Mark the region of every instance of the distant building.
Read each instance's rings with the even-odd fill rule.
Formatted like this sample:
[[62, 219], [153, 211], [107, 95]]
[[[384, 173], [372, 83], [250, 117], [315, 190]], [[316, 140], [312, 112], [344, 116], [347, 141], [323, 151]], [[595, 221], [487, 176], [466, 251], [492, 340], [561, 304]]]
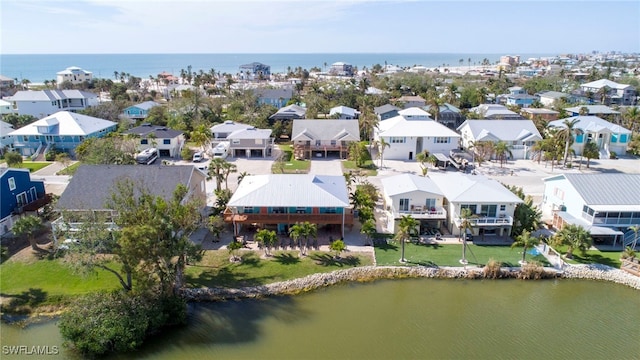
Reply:
[[186, 141], [185, 142], [184, 132], [171, 129], [165, 127], [148, 124], [142, 124], [141, 126], [135, 127], [123, 133], [135, 135], [140, 138], [138, 142], [138, 152], [150, 148], [157, 148], [160, 157], [168, 157], [177, 158], [181, 156], [181, 152]]
[[397, 99], [397, 101], [403, 104], [403, 108], [405, 109], [413, 107], [417, 107], [420, 108], [425, 106], [426, 104], [426, 100], [420, 96], [418, 95], [414, 96], [410, 95], [405, 95]]
[[637, 101], [636, 97], [637, 95], [636, 89], [632, 85], [616, 83], [607, 79], [601, 79], [599, 80], [582, 84], [579, 88], [585, 93], [593, 94], [594, 98], [606, 105], [616, 104], [617, 105], [635, 105]]
[[337, 62], [332, 64], [330, 69], [329, 72], [331, 75], [338, 76], [353, 76], [354, 74], [354, 70], [352, 65], [347, 63], [341, 62]]
[[534, 108], [528, 107], [530, 108], [523, 108], [521, 111], [521, 115], [528, 119], [532, 120], [539, 119], [549, 121], [557, 120], [559, 115], [558, 111], [542, 108]]
[[241, 65], [239, 68], [240, 78], [246, 80], [266, 80], [270, 79], [271, 73], [270, 66], [257, 62], [253, 62], [253, 63]]
[[15, 79], [0, 75], [0, 88], [4, 89], [6, 88], [10, 88], [15, 86]]
[[159, 106], [160, 104], [153, 101], [145, 101], [145, 102], [130, 106], [124, 109], [123, 115], [133, 120], [140, 120], [145, 118], [148, 116], [150, 109], [156, 106]]
[[361, 113], [357, 110], [346, 106], [338, 106], [330, 109], [330, 113], [329, 114], [331, 118], [343, 119], [347, 120], [358, 119], [360, 114]]
[[[439, 113], [437, 117], [436, 121], [450, 128], [451, 129], [455, 129], [462, 124], [465, 120], [464, 116], [458, 108], [448, 103], [439, 106]], [[430, 110], [431, 110], [432, 105], [427, 105], [422, 108], [429, 113], [434, 120], [436, 115], [432, 115]]]
[[20, 115], [31, 115], [37, 118], [42, 118], [60, 111], [77, 111], [85, 109], [88, 107], [98, 105], [99, 100], [97, 95], [89, 92], [77, 90], [48, 90], [34, 91], [29, 90], [25, 91], [18, 91], [12, 96], [4, 99], [10, 101], [13, 105], [14, 111]]
[[279, 120], [285, 120], [304, 119], [306, 115], [306, 108], [293, 104], [281, 108], [274, 114], [269, 117], [269, 119], [271, 122]]
[[400, 108], [390, 104], [387, 104], [377, 107], [374, 108], [374, 112], [378, 117], [380, 121], [388, 119], [397, 116], [399, 111], [400, 111]]
[[56, 79], [58, 88], [59, 86], [60, 88], [63, 82], [69, 82], [73, 84], [80, 84], [93, 81], [93, 73], [89, 71], [84, 70], [78, 67], [69, 67], [64, 70], [57, 73], [57, 77]]
[[280, 108], [286, 105], [293, 96], [293, 90], [288, 87], [283, 88], [262, 88], [254, 89], [253, 91], [257, 98], [258, 105], [271, 105], [277, 108]]
[[513, 120], [524, 119], [521, 115], [510, 110], [506, 107], [502, 105], [494, 104], [482, 104], [478, 106], [470, 109], [470, 111], [475, 113], [479, 115], [484, 119], [492, 119]]
[[595, 142], [600, 150], [600, 159], [609, 159], [612, 151], [618, 154], [625, 154], [631, 139], [631, 131], [627, 129], [596, 116], [576, 116], [568, 118], [553, 121], [548, 124], [549, 127], [566, 128], [565, 120], [571, 121], [578, 120], [573, 129], [579, 130], [573, 134], [574, 141], [571, 146], [576, 154], [582, 154], [585, 144], [591, 142]]

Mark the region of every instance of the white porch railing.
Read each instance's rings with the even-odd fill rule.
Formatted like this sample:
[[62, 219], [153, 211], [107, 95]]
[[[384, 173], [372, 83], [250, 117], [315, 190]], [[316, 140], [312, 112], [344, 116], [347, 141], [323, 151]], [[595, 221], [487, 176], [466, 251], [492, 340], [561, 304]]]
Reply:
[[31, 155], [31, 161], [35, 161], [36, 159], [39, 155], [41, 150], [42, 150], [43, 145], [41, 142], [40, 144], [34, 153], [34, 154]]
[[444, 208], [440, 207], [431, 208], [419, 207], [413, 206], [411, 209], [407, 210], [394, 211], [394, 217], [398, 218], [404, 215], [411, 215], [411, 217], [418, 219], [446, 219], [447, 212]]
[[[507, 225], [511, 226], [513, 223], [513, 217], [504, 215], [506, 216], [490, 217], [474, 217], [468, 218], [468, 220], [472, 226], [488, 226]], [[463, 219], [459, 215], [455, 214], [454, 221], [457, 227], [461, 225]]]

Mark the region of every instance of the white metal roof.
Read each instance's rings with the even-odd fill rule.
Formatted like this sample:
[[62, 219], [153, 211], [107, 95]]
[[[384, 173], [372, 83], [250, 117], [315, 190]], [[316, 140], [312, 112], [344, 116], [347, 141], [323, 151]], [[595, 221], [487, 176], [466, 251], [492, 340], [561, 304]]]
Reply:
[[442, 196], [443, 194], [434, 182], [429, 178], [420, 176], [413, 174], [401, 174], [380, 179], [385, 193], [390, 196], [407, 193], [415, 191], [418, 191], [430, 193]]
[[432, 173], [428, 175], [434, 182], [442, 192], [449, 202], [464, 203], [522, 203], [523, 201], [504, 186], [497, 181], [480, 175], [473, 175], [458, 173], [452, 173], [440, 174]]
[[380, 122], [376, 131], [379, 136], [388, 137], [405, 137], [409, 136], [418, 137], [445, 137], [458, 138], [461, 136], [456, 132], [437, 122], [431, 120], [407, 119], [400, 115]]
[[336, 176], [305, 174], [271, 174], [269, 175], [260, 175], [246, 176], [242, 181], [228, 203], [230, 207], [245, 206], [276, 207], [350, 207], [348, 192], [344, 176]]
[[601, 132], [607, 130], [613, 133], [630, 134], [631, 131], [619, 125], [614, 124], [610, 122], [600, 118], [596, 116], [576, 116], [570, 118], [562, 119], [554, 121], [548, 123], [549, 126], [562, 127], [562, 128], [566, 127], [564, 124], [564, 120], [573, 121], [571, 120], [577, 119], [578, 121], [574, 127], [583, 131], [594, 132]]
[[231, 140], [234, 139], [267, 139], [271, 136], [272, 130], [270, 129], [257, 129], [253, 127], [249, 127], [251, 128], [243, 129], [235, 131], [227, 136], [227, 139]]
[[210, 129], [212, 133], [231, 133], [235, 131], [240, 130], [246, 129], [252, 127], [251, 125], [248, 125], [231, 121], [225, 121], [225, 122], [221, 124], [217, 124], [211, 127]]
[[457, 128], [460, 132], [463, 128], [468, 128], [476, 141], [481, 140], [488, 140], [493, 138], [504, 141], [535, 141], [543, 139], [532, 120], [467, 120]]
[[337, 140], [360, 141], [359, 125], [357, 121], [350, 121], [331, 119], [294, 119], [292, 127], [292, 140]]
[[66, 111], [61, 111], [34, 122], [10, 133], [11, 136], [20, 135], [45, 135], [38, 131], [38, 127], [48, 127], [52, 125], [57, 125], [57, 129], [52, 130], [55, 132], [46, 135], [52, 135], [84, 136], [98, 132], [116, 125], [116, 123], [111, 121]]

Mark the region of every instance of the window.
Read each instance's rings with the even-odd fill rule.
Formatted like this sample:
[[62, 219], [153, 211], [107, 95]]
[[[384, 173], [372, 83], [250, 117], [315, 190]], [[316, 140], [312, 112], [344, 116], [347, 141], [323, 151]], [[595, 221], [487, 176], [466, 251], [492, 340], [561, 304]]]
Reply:
[[390, 137], [389, 139], [389, 143], [406, 143], [406, 137]]
[[434, 143], [450, 143], [450, 137], [435, 137], [434, 139]]
[[496, 217], [496, 215], [497, 205], [481, 205], [481, 216], [490, 217]]
[[315, 146], [320, 146], [321, 144], [321, 140], [315, 140]]
[[168, 145], [171, 144], [171, 140], [169, 139], [163, 139], [163, 143], [164, 145]]
[[10, 177], [9, 179], [8, 177], [9, 190], [13, 191], [14, 190], [16, 189], [15, 179], [14, 177]]
[[238, 139], [233, 139], [232, 142], [232, 144], [240, 144], [240, 140]]
[[139, 142], [143, 145], [149, 144], [148, 143], [148, 139], [141, 139], [141, 142]]
[[399, 210], [402, 211], [408, 211], [409, 207], [409, 199], [400, 199], [399, 204]]
[[436, 199], [431, 198], [427, 198], [425, 203], [426, 209], [430, 209], [435, 208], [436, 204]]
[[22, 192], [16, 196], [17, 206], [22, 206], [27, 204], [27, 197], [25, 192]]
[[461, 204], [460, 208], [462, 213], [462, 209], [468, 209], [471, 211], [471, 215], [473, 215], [477, 213], [477, 205], [473, 204], [474, 205], [468, 204]]
[[584, 134], [577, 134], [576, 137], [576, 143], [582, 143], [584, 140]]
[[627, 134], [621, 134], [619, 138], [619, 142], [622, 143], [626, 143], [627, 141]]
[[611, 134], [610, 142], [612, 143], [616, 143], [618, 139], [618, 134]]
[[336, 146], [337, 145], [337, 141], [335, 140], [331, 140], [331, 146]]
[[506, 211], [506, 205], [502, 204], [501, 206], [500, 204], [500, 211], [502, 212]]

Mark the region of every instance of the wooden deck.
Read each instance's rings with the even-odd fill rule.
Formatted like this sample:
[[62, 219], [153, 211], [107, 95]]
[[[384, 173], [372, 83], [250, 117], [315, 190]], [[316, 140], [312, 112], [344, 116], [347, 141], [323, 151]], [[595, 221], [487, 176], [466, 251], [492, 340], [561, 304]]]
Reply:
[[[246, 214], [232, 214], [224, 213], [224, 221], [230, 223], [247, 223], [270, 224], [294, 224], [300, 222], [308, 222], [318, 224], [343, 224], [343, 214]], [[352, 213], [346, 213], [344, 216], [344, 225], [353, 225], [354, 217]]]
[[640, 259], [636, 258], [632, 259], [621, 259], [621, 270], [623, 270], [632, 274], [636, 276], [640, 276]]

